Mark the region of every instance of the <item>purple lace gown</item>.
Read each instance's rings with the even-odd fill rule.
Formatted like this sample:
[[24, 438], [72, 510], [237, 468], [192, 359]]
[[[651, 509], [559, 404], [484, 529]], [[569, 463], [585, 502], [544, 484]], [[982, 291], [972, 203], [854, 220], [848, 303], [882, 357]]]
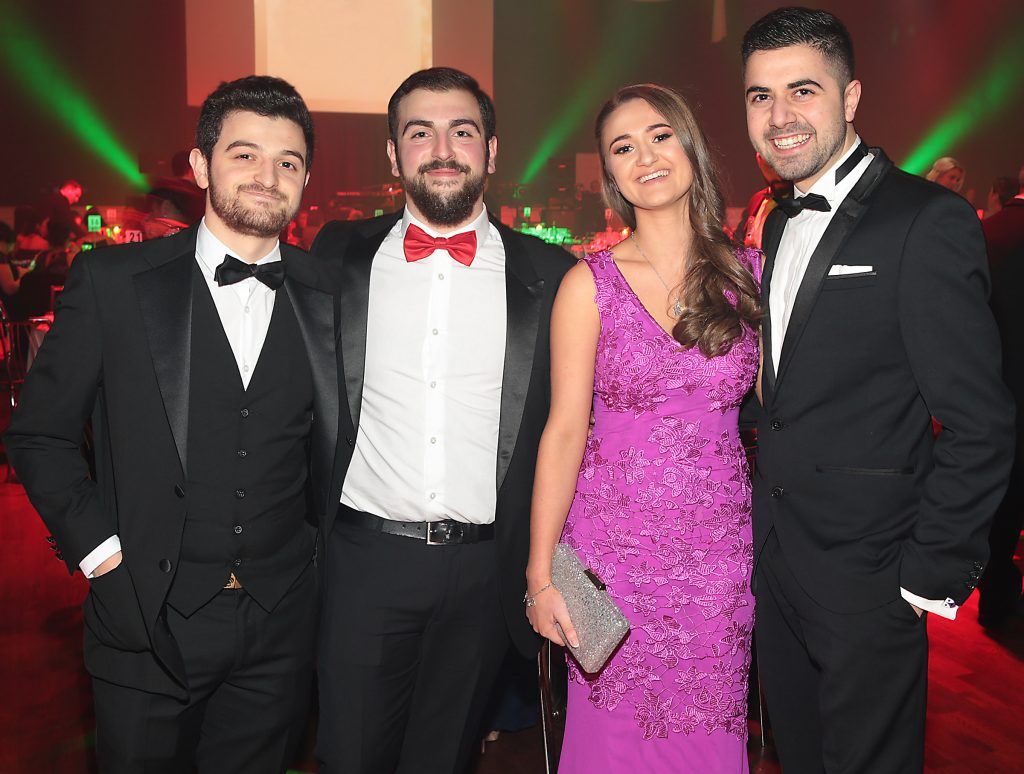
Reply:
[[[650, 316], [623, 277], [608, 250], [584, 258], [594, 275], [601, 329], [595, 367], [594, 427], [588, 441], [563, 537], [602, 579], [631, 624], [631, 632], [600, 673], [588, 676], [570, 659], [568, 709], [559, 774], [631, 772], [746, 773], [746, 708], [753, 606], [750, 584], [752, 549], [748, 469], [738, 430], [738, 405], [753, 383], [758, 365], [757, 334], [748, 328], [725, 356], [707, 358], [695, 347], [685, 351]], [[760, 253], [750, 250], [736, 253], [760, 277]]]

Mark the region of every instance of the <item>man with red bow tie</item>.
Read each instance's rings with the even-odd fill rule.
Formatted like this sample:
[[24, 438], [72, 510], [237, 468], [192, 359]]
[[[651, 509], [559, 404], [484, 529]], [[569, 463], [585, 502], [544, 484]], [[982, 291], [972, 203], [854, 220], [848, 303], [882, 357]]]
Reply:
[[320, 646], [320, 711], [317, 753], [323, 772], [456, 772], [463, 768], [479, 729], [484, 702], [511, 641], [527, 656], [535, 655], [538, 643], [522, 612], [529, 533], [530, 502], [537, 447], [549, 405], [549, 315], [560, 280], [573, 261], [564, 251], [508, 229], [487, 214], [483, 200], [486, 176], [494, 172], [497, 145], [493, 102], [472, 77], [451, 68], [433, 68], [412, 74], [390, 98], [388, 154], [394, 175], [404, 183], [407, 202], [402, 212], [358, 223], [336, 222], [324, 226], [311, 251], [338, 272], [344, 393], [339, 449], [332, 491], [337, 516], [324, 525], [324, 607]]

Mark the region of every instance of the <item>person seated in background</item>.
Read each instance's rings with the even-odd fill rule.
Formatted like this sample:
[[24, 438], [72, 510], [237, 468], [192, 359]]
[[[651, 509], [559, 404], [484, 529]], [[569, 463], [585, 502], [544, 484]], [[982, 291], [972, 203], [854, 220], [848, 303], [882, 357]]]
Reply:
[[51, 287], [64, 285], [70, 263], [70, 252], [72, 225], [64, 220], [50, 220], [46, 227], [48, 249], [38, 253], [34, 261], [34, 268], [25, 273], [12, 312], [16, 319], [22, 320], [43, 315], [51, 311]]
[[14, 249], [15, 239], [15, 233], [11, 226], [5, 222], [0, 222], [0, 299], [5, 307], [9, 304], [9, 299], [17, 293], [20, 287], [22, 272], [19, 268], [11, 264], [11, 255]]
[[1007, 176], [1001, 176], [994, 179], [992, 186], [988, 194], [985, 212], [985, 218], [990, 217], [1000, 211], [1016, 197], [1020, 190], [1020, 185], [1017, 179]]
[[38, 251], [47, 249], [48, 245], [42, 231], [44, 219], [37, 209], [30, 205], [22, 205], [15, 208], [14, 215], [14, 229], [16, 236], [14, 252], [25, 251]]

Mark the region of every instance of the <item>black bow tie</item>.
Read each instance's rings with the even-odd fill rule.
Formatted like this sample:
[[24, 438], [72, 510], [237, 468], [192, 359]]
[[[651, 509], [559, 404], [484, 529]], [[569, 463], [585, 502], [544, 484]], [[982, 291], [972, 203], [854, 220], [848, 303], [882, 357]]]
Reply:
[[219, 286], [231, 285], [249, 278], [255, 278], [272, 290], [277, 290], [283, 284], [285, 276], [285, 268], [283, 260], [260, 265], [246, 263], [232, 256], [228, 255], [215, 271], [215, 279]]
[[801, 197], [777, 197], [775, 200], [778, 208], [789, 218], [795, 217], [805, 210], [813, 210], [823, 212], [827, 212], [832, 209], [827, 199], [823, 195], [811, 193]]
[[[830, 211], [831, 207], [826, 198], [818, 194], [809, 194], [803, 197], [781, 196], [776, 196], [775, 200], [779, 208], [788, 218], [792, 218], [800, 214], [804, 210], [814, 210], [824, 212]], [[860, 142], [851, 152], [847, 159], [836, 170], [834, 179], [836, 186], [855, 168], [868, 153], [868, 149], [864, 143]]]

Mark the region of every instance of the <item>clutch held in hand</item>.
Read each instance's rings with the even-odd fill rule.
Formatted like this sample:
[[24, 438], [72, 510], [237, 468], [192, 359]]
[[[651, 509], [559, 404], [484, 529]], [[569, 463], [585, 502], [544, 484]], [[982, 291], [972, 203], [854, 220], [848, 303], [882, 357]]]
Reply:
[[579, 648], [573, 648], [559, 626], [559, 632], [568, 649], [585, 673], [594, 673], [600, 670], [628, 633], [629, 623], [607, 591], [606, 586], [596, 574], [582, 563], [570, 545], [560, 542], [556, 547], [552, 562], [552, 582], [562, 595], [579, 641]]

